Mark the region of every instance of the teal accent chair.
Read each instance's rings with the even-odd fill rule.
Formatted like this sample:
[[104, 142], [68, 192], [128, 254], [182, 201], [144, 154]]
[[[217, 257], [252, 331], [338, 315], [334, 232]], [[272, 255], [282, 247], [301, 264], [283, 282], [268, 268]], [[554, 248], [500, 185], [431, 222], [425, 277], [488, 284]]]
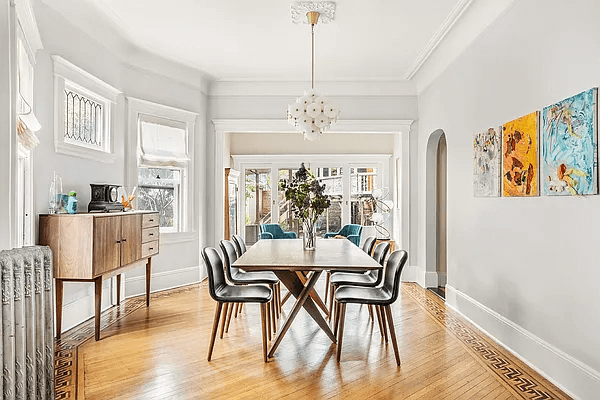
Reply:
[[362, 225], [354, 224], [348, 224], [343, 227], [339, 232], [328, 232], [324, 234], [324, 238], [329, 238], [334, 237], [338, 235], [345, 237], [357, 246], [359, 246], [361, 237], [362, 229]]
[[260, 224], [260, 239], [293, 239], [297, 238], [296, 232], [287, 232], [283, 231], [283, 230], [279, 224]]

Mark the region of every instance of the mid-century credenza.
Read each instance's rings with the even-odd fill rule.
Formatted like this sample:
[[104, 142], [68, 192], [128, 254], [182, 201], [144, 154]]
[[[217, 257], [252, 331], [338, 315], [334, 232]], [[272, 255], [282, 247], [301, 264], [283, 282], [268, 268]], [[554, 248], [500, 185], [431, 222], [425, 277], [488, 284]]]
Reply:
[[49, 246], [53, 251], [54, 273], [56, 288], [56, 311], [57, 339], [61, 336], [63, 289], [64, 281], [87, 282], [95, 282], [95, 339], [100, 340], [100, 322], [102, 291], [102, 280], [117, 275], [117, 304], [120, 304], [121, 275], [125, 270], [146, 265], [146, 300], [149, 307], [150, 295], [151, 260], [159, 251], [159, 213], [148, 211], [128, 212], [65, 214], [53, 214], [39, 215], [39, 244]]

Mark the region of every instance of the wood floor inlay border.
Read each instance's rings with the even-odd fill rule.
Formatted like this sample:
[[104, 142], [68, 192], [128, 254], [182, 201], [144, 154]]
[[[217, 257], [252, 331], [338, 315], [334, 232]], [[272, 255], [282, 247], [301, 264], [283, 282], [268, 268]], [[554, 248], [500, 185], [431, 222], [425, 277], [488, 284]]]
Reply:
[[[94, 337], [94, 318], [91, 319], [77, 326], [66, 332], [62, 333], [61, 339], [55, 339], [55, 391], [57, 400], [64, 399], [75, 399], [77, 391], [77, 348]], [[119, 306], [114, 306], [102, 312], [101, 317], [101, 331], [129, 315], [135, 311], [146, 306], [146, 300], [145, 295], [141, 295], [123, 300]], [[176, 294], [199, 289], [201, 283], [163, 291], [157, 292], [151, 294], [151, 301]]]
[[422, 288], [415, 283], [402, 283], [403, 289], [425, 310], [452, 334], [463, 343], [468, 350], [485, 366], [494, 373], [505, 386], [512, 390], [515, 395], [525, 399], [543, 400], [548, 399], [572, 399], [550, 382], [539, 375], [529, 373], [530, 368], [508, 351], [494, 342], [451, 309], [446, 307], [445, 303], [438, 297]]

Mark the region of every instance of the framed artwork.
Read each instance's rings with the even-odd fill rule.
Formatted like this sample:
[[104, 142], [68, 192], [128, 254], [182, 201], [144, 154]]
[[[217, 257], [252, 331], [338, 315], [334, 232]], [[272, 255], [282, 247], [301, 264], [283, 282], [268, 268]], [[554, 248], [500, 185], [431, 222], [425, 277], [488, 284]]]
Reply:
[[538, 163], [537, 144], [538, 122], [539, 113], [537, 111], [507, 123], [502, 126], [502, 178], [503, 196], [512, 197], [526, 197], [538, 195]]
[[496, 197], [500, 196], [500, 179], [501, 157], [501, 151], [500, 132], [499, 128], [489, 128], [486, 132], [478, 133], [474, 135], [473, 145], [474, 149], [473, 182], [474, 197]]
[[593, 88], [544, 108], [542, 114], [542, 186], [544, 195], [590, 195], [598, 193], [597, 176], [597, 88]]

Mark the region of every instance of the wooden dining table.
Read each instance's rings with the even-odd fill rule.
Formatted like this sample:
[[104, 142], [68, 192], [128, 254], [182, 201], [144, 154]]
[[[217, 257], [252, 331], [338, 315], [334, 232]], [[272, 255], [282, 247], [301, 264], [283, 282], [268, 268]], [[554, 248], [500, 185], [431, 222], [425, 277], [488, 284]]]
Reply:
[[348, 240], [344, 239], [318, 239], [315, 250], [307, 251], [303, 249], [302, 239], [275, 239], [271, 240], [261, 240], [253, 245], [240, 257], [232, 265], [247, 271], [273, 271], [293, 296], [296, 300], [287, 318], [276, 335], [267, 357], [272, 357], [301, 308], [305, 309], [311, 317], [335, 344], [337, 340], [313, 299], [320, 299], [314, 290], [314, 286], [323, 271], [354, 271], [381, 270], [383, 267], [358, 247]]

